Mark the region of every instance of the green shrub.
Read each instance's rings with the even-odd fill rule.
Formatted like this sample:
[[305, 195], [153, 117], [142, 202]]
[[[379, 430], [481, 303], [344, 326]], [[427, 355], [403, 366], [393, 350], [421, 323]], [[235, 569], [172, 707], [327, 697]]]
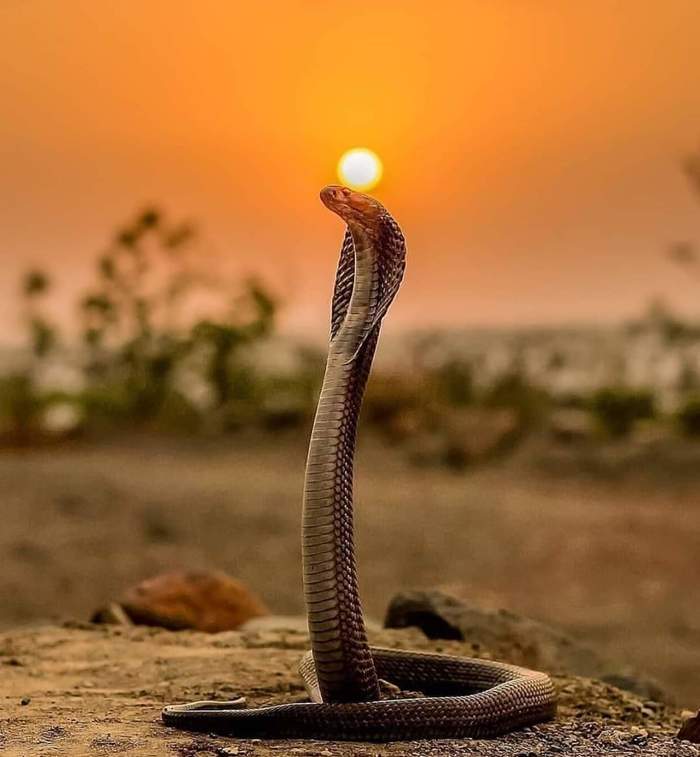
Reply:
[[431, 403], [422, 397], [422, 385], [419, 379], [411, 380], [402, 375], [375, 373], [369, 382], [362, 410], [364, 420], [390, 442], [397, 443], [404, 441], [419, 429], [425, 426], [431, 411]]
[[686, 400], [677, 413], [677, 420], [682, 431], [686, 436], [700, 437], [700, 395], [695, 395]]
[[518, 417], [519, 438], [538, 426], [550, 407], [551, 399], [545, 390], [531, 382], [522, 370], [518, 366], [502, 374], [494, 382], [485, 392], [483, 398], [483, 404], [488, 407], [512, 409]]
[[471, 404], [474, 400], [474, 385], [472, 368], [469, 362], [460, 359], [450, 358], [443, 363], [428, 376], [428, 390], [434, 395], [435, 399], [450, 406], [465, 406]]
[[605, 432], [613, 437], [621, 438], [627, 436], [632, 430], [637, 421], [654, 417], [656, 413], [654, 396], [652, 391], [622, 387], [607, 387], [599, 390], [592, 396], [591, 407], [592, 411]]
[[[289, 423], [306, 415], [305, 400], [292, 399], [287, 408], [270, 401], [266, 379], [255, 363], [255, 348], [274, 332], [278, 304], [265, 287], [254, 279], [230, 287], [207, 267], [206, 256], [197, 254], [197, 228], [189, 222], [174, 223], [157, 208], [145, 208], [112, 235], [111, 241], [96, 258], [93, 281], [77, 300], [81, 343], [82, 388], [69, 398], [87, 429], [135, 424], [190, 431], [211, 426], [204, 416], [208, 411], [219, 428], [249, 425]], [[48, 400], [37, 392], [43, 372], [62, 344], [57, 331], [45, 312], [45, 300], [52, 287], [49, 275], [41, 270], [31, 270], [22, 278], [21, 292], [27, 347], [23, 365], [14, 376], [1, 378], [0, 421], [11, 437], [30, 438], [38, 428]], [[186, 387], [195, 385], [212, 398], [204, 403], [193, 400]], [[191, 308], [190, 297], [208, 305], [208, 313]]]
[[21, 444], [29, 441], [38, 428], [42, 404], [31, 376], [25, 373], [17, 373], [2, 377], [0, 381], [0, 420], [8, 434], [10, 441]]
[[[248, 362], [249, 349], [274, 332], [277, 302], [259, 282], [249, 280], [234, 296], [202, 268], [201, 257], [190, 254], [197, 239], [196, 227], [186, 222], [174, 224], [157, 208], [146, 208], [116, 234], [113, 243], [97, 260], [94, 283], [80, 301], [83, 343], [87, 357], [85, 368], [87, 390], [84, 394], [87, 414], [103, 422], [133, 421], [193, 429], [198, 423], [198, 413], [180, 393], [177, 382], [182, 365], [198, 359], [201, 373], [211, 392], [217, 416], [230, 416], [232, 426], [252, 416], [261, 403], [258, 376]], [[188, 318], [188, 296], [205, 294], [219, 313], [216, 317]], [[231, 303], [221, 315], [222, 302]]]

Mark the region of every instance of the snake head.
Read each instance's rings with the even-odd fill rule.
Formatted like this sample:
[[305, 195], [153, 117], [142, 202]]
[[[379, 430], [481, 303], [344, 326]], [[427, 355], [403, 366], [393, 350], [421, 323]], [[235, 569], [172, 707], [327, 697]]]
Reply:
[[381, 321], [398, 291], [404, 273], [406, 249], [404, 237], [397, 223], [382, 204], [371, 197], [337, 185], [324, 187], [320, 195], [323, 203], [346, 222], [347, 226], [337, 271], [332, 307], [331, 337], [335, 338], [344, 322], [356, 290], [355, 283], [358, 266], [365, 269], [365, 274], [362, 278], [371, 288], [369, 295], [370, 304], [357, 347], [350, 360], [356, 357], [369, 335]]
[[367, 195], [353, 191], [346, 187], [335, 185], [329, 185], [322, 190], [320, 194], [321, 200], [328, 209], [335, 213], [351, 227], [360, 227], [367, 233], [372, 235], [376, 232], [381, 216], [386, 213], [385, 208], [375, 199]]

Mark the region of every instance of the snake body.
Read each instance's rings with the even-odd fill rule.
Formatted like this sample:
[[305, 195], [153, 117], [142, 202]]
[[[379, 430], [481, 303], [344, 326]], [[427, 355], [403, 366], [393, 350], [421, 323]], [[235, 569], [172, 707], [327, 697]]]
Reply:
[[[311, 649], [300, 662], [300, 672], [311, 701], [246, 710], [244, 699], [166, 706], [162, 715], [165, 724], [180, 728], [244, 737], [390, 741], [402, 739], [494, 736], [554, 717], [557, 696], [547, 674], [497, 662], [437, 654], [384, 649], [368, 646], [359, 595], [353, 540], [353, 466], [358, 417], [383, 318], [400, 287], [405, 265], [405, 240], [397, 223], [378, 201], [343, 187], [331, 186], [322, 190], [321, 201], [347, 223], [336, 276], [331, 315], [331, 335], [326, 369], [309, 445], [304, 491], [302, 550], [304, 585]], [[397, 691], [414, 692], [395, 698], [383, 698], [384, 682], [390, 682]]]

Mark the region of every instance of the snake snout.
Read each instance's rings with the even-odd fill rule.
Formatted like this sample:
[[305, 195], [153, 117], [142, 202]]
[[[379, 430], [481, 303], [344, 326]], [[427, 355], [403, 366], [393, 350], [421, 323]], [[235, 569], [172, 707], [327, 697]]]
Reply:
[[348, 224], [356, 224], [369, 230], [374, 227], [380, 214], [385, 209], [378, 201], [367, 195], [353, 191], [346, 187], [338, 185], [328, 185], [321, 191], [320, 198], [327, 208], [338, 215]]
[[351, 192], [348, 188], [337, 185], [330, 185], [322, 189], [320, 193], [321, 200], [328, 209], [346, 219], [347, 213], [349, 209], [348, 202]]

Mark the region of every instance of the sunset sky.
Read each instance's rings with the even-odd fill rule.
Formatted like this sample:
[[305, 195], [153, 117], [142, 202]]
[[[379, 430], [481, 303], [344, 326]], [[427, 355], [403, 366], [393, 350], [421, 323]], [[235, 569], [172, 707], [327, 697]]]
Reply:
[[196, 218], [205, 233], [203, 252], [239, 271], [265, 273], [286, 300], [285, 326], [297, 332], [325, 331], [331, 282], [342, 233], [341, 223], [319, 204], [318, 190], [334, 180], [337, 160], [348, 147], [367, 146], [382, 158], [385, 176], [375, 192], [402, 224], [409, 243], [408, 277], [390, 318], [391, 326], [598, 322], [634, 315], [653, 295], [662, 295], [687, 312], [700, 313], [700, 285], [666, 260], [664, 252], [673, 241], [700, 238], [700, 204], [679, 169], [682, 156], [700, 147], [700, 2], [696, 0], [452, 0], [299, 0], [295, 2], [240, 3], [233, 0], [0, 0], [0, 297], [7, 303], [22, 269], [40, 264], [53, 270], [65, 302], [87, 279], [90, 263], [115, 227], [148, 201], [160, 204], [174, 216]]

